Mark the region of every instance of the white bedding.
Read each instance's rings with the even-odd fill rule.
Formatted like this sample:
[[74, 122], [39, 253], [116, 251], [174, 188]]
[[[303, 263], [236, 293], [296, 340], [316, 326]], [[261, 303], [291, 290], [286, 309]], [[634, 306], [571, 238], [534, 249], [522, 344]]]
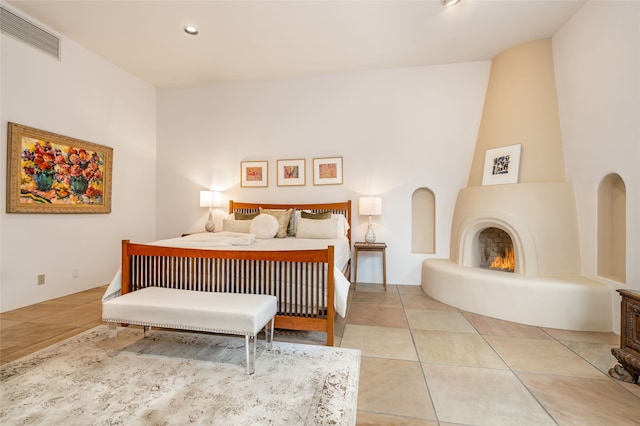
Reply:
[[[256, 239], [256, 235], [232, 232], [218, 232], [214, 233], [201, 233], [189, 235], [181, 238], [175, 238], [156, 241], [147, 244], [158, 246], [188, 248], [234, 250], [277, 251], [324, 249], [330, 245], [334, 245], [334, 304], [336, 312], [342, 317], [346, 317], [347, 299], [350, 283], [341, 272], [346, 265], [350, 258], [350, 244], [348, 238], [344, 236], [340, 236], [334, 239], [307, 239], [291, 237], [286, 238]], [[120, 294], [121, 282], [121, 275], [119, 270], [103, 296], [103, 301], [116, 297]]]

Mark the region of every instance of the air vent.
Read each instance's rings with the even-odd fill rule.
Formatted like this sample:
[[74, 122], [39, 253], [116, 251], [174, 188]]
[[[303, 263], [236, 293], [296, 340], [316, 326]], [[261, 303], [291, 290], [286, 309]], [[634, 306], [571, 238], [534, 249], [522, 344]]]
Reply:
[[56, 36], [48, 32], [8, 10], [4, 7], [0, 5], [0, 28], [2, 32], [35, 48], [56, 59], [60, 59], [60, 39]]

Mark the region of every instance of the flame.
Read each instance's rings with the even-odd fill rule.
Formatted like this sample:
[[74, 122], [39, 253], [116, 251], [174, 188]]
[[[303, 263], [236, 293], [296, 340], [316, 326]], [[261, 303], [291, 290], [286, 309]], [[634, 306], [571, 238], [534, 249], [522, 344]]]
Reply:
[[490, 266], [491, 269], [497, 269], [504, 270], [513, 271], [515, 266], [514, 253], [513, 249], [505, 248], [505, 253], [504, 257], [499, 255], [494, 258]]

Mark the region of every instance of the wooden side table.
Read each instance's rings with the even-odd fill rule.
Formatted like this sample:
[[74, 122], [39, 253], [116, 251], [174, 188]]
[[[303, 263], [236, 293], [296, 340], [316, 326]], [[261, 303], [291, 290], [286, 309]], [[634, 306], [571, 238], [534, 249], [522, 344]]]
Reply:
[[354, 245], [354, 291], [358, 283], [357, 282], [358, 254], [361, 251], [381, 252], [382, 256], [383, 280], [384, 289], [386, 293], [387, 290], [386, 279], [386, 250], [387, 246], [386, 243], [380, 242], [371, 243], [361, 242], [356, 242]]

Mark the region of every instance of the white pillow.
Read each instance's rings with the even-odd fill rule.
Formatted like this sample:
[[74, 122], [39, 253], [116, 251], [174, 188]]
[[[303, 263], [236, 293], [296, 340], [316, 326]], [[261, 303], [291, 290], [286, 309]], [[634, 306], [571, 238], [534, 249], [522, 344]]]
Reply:
[[235, 232], [244, 233], [250, 233], [250, 227], [251, 221], [247, 220], [241, 220], [223, 219], [223, 231]]
[[343, 214], [334, 214], [336, 213], [332, 214], [332, 218], [336, 218], [337, 220], [337, 229], [338, 235], [342, 235], [346, 236], [348, 231], [350, 228], [349, 224], [346, 218]]
[[238, 221], [241, 222], [250, 222], [250, 233], [255, 234], [256, 238], [261, 239], [269, 239], [274, 238], [278, 231], [280, 227], [278, 220], [273, 216], [269, 214], [260, 214], [253, 219], [249, 221]]
[[333, 217], [329, 219], [310, 219], [299, 217], [297, 220], [296, 238], [321, 239], [330, 239], [338, 237], [338, 224], [337, 226], [338, 219]]
[[[349, 224], [344, 214], [338, 214], [334, 213], [331, 215], [332, 219], [336, 219], [335, 224], [336, 222], [337, 235], [342, 235], [347, 236], [347, 232], [350, 228]], [[295, 218], [296, 236], [297, 234], [297, 222], [301, 219], [301, 210], [295, 210]], [[306, 219], [309, 220], [315, 220], [313, 219]], [[334, 236], [329, 238], [335, 238]]]

